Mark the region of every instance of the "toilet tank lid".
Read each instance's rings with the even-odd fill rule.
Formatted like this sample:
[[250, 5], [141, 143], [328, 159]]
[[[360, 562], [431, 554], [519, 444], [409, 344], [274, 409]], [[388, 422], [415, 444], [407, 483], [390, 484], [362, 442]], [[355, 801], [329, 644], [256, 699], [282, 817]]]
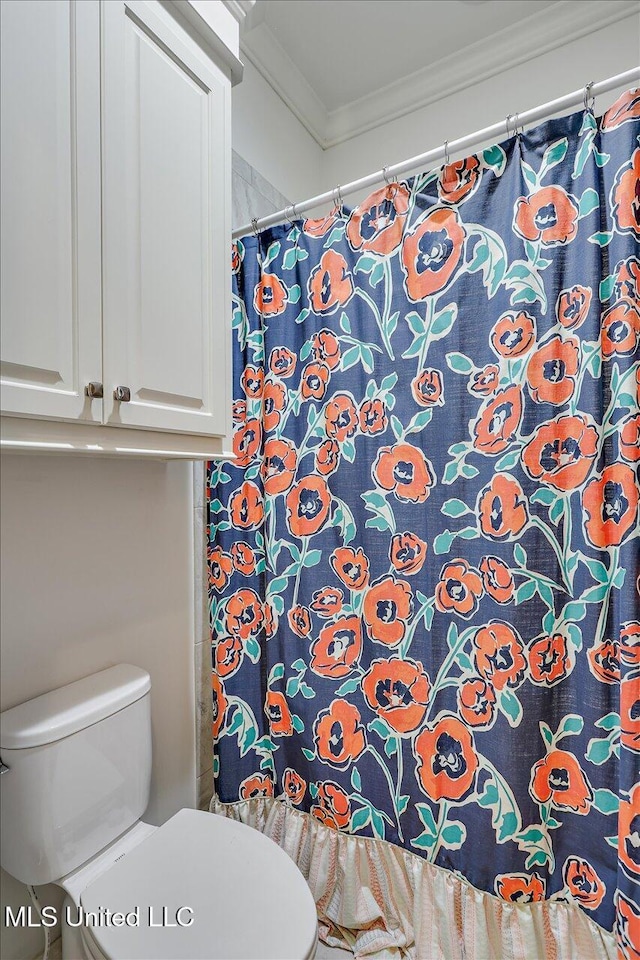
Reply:
[[71, 735], [112, 715], [143, 697], [150, 689], [150, 676], [144, 669], [128, 664], [119, 664], [71, 683], [16, 706], [0, 714], [0, 749], [25, 749], [51, 743]]

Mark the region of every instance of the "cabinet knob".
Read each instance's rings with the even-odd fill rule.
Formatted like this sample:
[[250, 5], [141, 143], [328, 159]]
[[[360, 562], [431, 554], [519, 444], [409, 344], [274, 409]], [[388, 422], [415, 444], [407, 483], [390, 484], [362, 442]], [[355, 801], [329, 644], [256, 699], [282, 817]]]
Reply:
[[91, 399], [98, 399], [103, 397], [103, 384], [99, 382], [89, 382], [85, 388], [85, 395]]
[[131, 398], [130, 388], [123, 386], [116, 386], [114, 390], [113, 395], [115, 400], [121, 402], [129, 402]]

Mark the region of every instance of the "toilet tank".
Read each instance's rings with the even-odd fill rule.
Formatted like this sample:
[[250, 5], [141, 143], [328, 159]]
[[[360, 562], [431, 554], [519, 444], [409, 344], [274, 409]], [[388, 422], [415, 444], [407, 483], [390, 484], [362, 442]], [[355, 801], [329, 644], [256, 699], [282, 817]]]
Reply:
[[119, 664], [0, 713], [0, 758], [8, 768], [0, 777], [0, 866], [25, 884], [41, 884], [57, 880], [91, 858], [140, 819], [148, 803], [151, 767], [150, 675], [136, 666]]

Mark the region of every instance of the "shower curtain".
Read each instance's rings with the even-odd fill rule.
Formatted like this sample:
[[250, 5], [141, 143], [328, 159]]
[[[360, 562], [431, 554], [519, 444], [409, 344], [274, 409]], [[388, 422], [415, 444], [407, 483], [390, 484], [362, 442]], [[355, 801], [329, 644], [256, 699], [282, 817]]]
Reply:
[[601, 958], [640, 958], [640, 657], [639, 494], [640, 94], [632, 90], [599, 119], [589, 110], [554, 120], [432, 172], [381, 187], [356, 207], [245, 237], [234, 245], [234, 463], [211, 463], [208, 478], [210, 606], [213, 660], [215, 810], [264, 829], [296, 859], [316, 896], [323, 939], [365, 955], [430, 958]]

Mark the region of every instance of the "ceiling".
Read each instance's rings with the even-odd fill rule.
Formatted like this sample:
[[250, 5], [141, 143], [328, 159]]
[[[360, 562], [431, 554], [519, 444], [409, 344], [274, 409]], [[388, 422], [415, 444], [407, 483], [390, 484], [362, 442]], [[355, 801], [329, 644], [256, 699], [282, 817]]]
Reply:
[[575, 39], [640, 10], [638, 0], [256, 0], [242, 28], [241, 49], [324, 149], [360, 133], [566, 43], [567, 36]]

